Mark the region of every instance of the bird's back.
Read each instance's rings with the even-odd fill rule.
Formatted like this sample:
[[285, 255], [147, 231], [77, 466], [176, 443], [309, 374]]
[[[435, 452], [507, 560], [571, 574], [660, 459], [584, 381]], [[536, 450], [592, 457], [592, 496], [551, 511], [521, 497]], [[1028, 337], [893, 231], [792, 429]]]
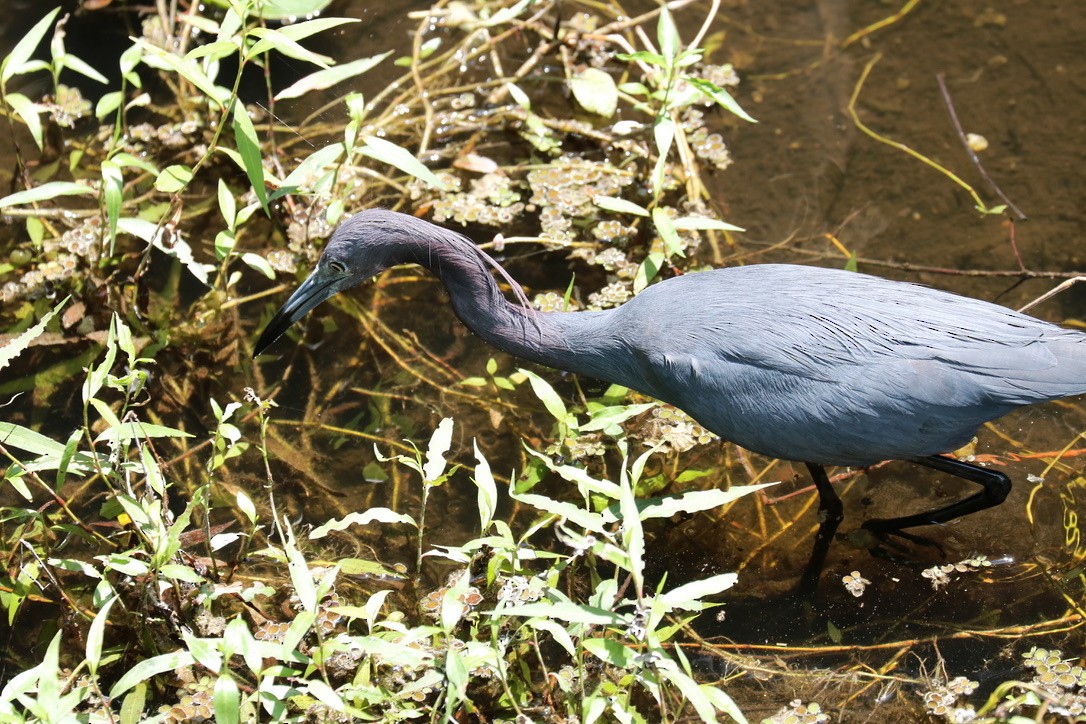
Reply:
[[979, 425], [1018, 406], [1086, 392], [1086, 336], [989, 303], [928, 288], [845, 271], [783, 265], [756, 265], [685, 275], [651, 287], [616, 311], [609, 323], [632, 360], [621, 381], [682, 408], [719, 435], [755, 451], [792, 460], [855, 465], [946, 452], [969, 440]]

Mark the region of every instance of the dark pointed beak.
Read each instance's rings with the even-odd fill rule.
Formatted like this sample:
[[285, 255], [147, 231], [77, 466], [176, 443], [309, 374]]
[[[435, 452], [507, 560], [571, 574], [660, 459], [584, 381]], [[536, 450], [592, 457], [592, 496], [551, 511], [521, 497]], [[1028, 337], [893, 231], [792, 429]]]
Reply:
[[255, 344], [253, 353], [254, 357], [262, 353], [289, 328], [315, 307], [339, 291], [341, 278], [328, 275], [318, 268], [301, 285], [268, 323]]

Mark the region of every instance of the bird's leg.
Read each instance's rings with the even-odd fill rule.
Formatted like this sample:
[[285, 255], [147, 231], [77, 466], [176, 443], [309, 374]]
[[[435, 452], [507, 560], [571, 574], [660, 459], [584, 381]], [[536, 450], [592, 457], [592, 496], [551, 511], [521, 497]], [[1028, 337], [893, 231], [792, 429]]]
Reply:
[[928, 512], [886, 519], [874, 519], [865, 522], [862, 527], [875, 533], [889, 533], [911, 537], [901, 533], [901, 529], [922, 525], [941, 524], [962, 516], [992, 507], [1004, 501], [1011, 488], [1011, 481], [1005, 474], [941, 455], [917, 458], [913, 462], [974, 482], [982, 486], [982, 490], [965, 499]]
[[819, 526], [810, 558], [794, 594], [800, 596], [811, 594], [816, 589], [827, 555], [830, 544], [837, 529], [843, 518], [843, 507], [827, 476], [823, 466], [807, 462], [807, 466], [819, 495]]

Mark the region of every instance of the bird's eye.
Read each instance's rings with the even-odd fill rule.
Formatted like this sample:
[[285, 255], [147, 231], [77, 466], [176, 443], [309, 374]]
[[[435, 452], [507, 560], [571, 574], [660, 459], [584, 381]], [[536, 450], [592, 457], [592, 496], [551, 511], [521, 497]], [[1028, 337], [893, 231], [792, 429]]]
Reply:
[[346, 266], [342, 262], [336, 261], [331, 261], [329, 264], [330, 269], [334, 272], [338, 274], [342, 274], [346, 272]]

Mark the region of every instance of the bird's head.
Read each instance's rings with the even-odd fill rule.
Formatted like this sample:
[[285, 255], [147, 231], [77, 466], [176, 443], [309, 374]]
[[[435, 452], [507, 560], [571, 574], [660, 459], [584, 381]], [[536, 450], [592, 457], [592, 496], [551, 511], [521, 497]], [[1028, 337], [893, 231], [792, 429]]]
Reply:
[[321, 256], [315, 269], [268, 323], [254, 346], [254, 356], [262, 352], [296, 322], [322, 302], [339, 292], [357, 285], [390, 267], [410, 260], [406, 254], [407, 246], [404, 242], [420, 233], [414, 226], [429, 223], [410, 216], [380, 209], [370, 209], [352, 216], [337, 227]]

